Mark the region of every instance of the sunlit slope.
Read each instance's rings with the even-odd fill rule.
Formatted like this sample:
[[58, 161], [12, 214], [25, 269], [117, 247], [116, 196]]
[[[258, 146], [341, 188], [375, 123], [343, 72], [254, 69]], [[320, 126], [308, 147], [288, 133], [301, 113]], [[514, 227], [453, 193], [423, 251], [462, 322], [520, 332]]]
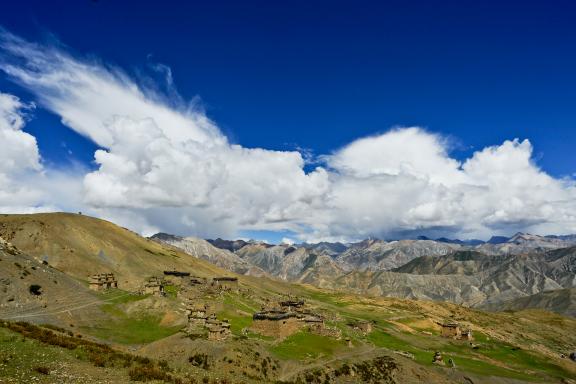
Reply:
[[149, 240], [110, 222], [82, 215], [65, 213], [48, 213], [44, 214], [20, 215], [0, 215], [0, 236], [13, 244], [24, 252], [33, 256], [68, 274], [86, 281], [90, 274], [100, 272], [113, 272], [117, 275], [121, 289], [134, 289], [141, 285], [148, 276], [159, 274], [163, 271], [172, 269], [189, 271], [200, 276], [214, 276], [228, 273], [204, 261], [197, 259], [178, 250]]
[[[101, 299], [91, 291], [81, 282], [23, 253], [0, 238], [0, 318], [7, 320], [59, 323], [78, 323], [79, 321], [95, 319], [101, 317], [96, 304], [100, 303]], [[75, 310], [75, 315], [72, 320], [69, 314], [70, 310]]]
[[569, 316], [576, 317], [576, 288], [566, 289], [547, 291], [533, 295], [512, 300], [501, 303], [496, 303], [491, 305], [487, 305], [484, 309], [498, 311], [518, 311], [528, 309], [540, 309], [555, 312]]

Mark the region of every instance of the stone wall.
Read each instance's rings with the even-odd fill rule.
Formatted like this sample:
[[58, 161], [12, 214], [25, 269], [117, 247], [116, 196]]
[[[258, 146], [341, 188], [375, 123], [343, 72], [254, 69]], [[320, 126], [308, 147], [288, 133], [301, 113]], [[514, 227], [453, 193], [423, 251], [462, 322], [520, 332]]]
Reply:
[[89, 283], [89, 288], [93, 290], [99, 291], [118, 287], [117, 281], [113, 273], [101, 273], [99, 274], [91, 275]]
[[269, 336], [279, 338], [284, 338], [300, 330], [304, 323], [293, 317], [281, 319], [253, 319], [252, 330], [265, 336]]
[[456, 338], [460, 337], [461, 334], [459, 326], [449, 326], [443, 325], [442, 328], [441, 335], [444, 337], [452, 338]]

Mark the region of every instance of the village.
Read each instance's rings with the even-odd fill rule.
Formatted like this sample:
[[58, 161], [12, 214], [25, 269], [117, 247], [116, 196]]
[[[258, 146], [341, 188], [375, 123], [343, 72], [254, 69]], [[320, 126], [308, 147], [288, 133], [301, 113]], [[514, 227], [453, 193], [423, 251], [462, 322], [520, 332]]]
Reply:
[[[218, 318], [217, 305], [213, 298], [224, 293], [239, 294], [246, 293], [240, 285], [237, 277], [219, 276], [210, 278], [194, 276], [189, 272], [172, 270], [163, 272], [162, 276], [149, 276], [134, 294], [161, 297], [167, 296], [166, 287], [175, 285], [179, 287], [178, 294], [184, 303], [187, 322], [183, 332], [194, 338], [204, 338], [211, 341], [223, 341], [232, 336], [231, 323], [227, 318]], [[260, 310], [253, 313], [251, 326], [242, 329], [242, 335], [257, 334], [275, 339], [282, 340], [298, 332], [303, 331], [344, 341], [348, 347], [354, 347], [350, 337], [343, 338], [341, 328], [327, 325], [326, 315], [301, 299], [287, 295], [277, 301], [261, 298], [262, 304]], [[451, 320], [437, 323], [440, 329], [439, 336], [443, 338], [473, 343], [472, 329]], [[103, 291], [118, 288], [118, 282], [113, 273], [108, 272], [91, 275], [89, 281], [89, 288], [95, 291]], [[349, 329], [363, 335], [369, 335], [373, 330], [375, 324], [366, 320], [355, 320], [345, 323]], [[433, 357], [433, 364], [445, 365], [441, 352], [436, 352]]]

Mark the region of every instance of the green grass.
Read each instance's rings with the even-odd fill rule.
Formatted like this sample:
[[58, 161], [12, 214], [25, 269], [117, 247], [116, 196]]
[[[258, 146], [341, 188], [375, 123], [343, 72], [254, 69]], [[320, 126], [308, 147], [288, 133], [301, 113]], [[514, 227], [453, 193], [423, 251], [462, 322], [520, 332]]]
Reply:
[[258, 304], [254, 301], [229, 293], [225, 294], [223, 302], [226, 307], [235, 308], [243, 311], [248, 313], [252, 313], [256, 312], [261, 309]]
[[144, 314], [128, 315], [121, 308], [122, 304], [138, 301], [144, 299], [149, 296], [139, 295], [129, 295], [123, 296], [118, 294], [119, 290], [114, 290], [100, 295], [107, 303], [101, 306], [102, 310], [112, 316], [114, 320], [91, 327], [81, 328], [89, 334], [104, 340], [124, 344], [140, 344], [149, 343], [171, 335], [178, 331], [181, 327], [165, 327], [160, 325], [161, 316]]
[[164, 291], [167, 297], [172, 298], [176, 298], [179, 290], [179, 287], [178, 287], [174, 285], [168, 285], [164, 286]]
[[230, 324], [231, 332], [235, 335], [242, 335], [242, 329], [250, 327], [252, 324], [252, 316], [243, 316], [237, 315], [235, 311], [223, 311], [218, 314], [218, 318], [225, 319], [229, 320]]
[[338, 349], [343, 347], [343, 342], [334, 339], [305, 332], [299, 332], [290, 336], [278, 344], [277, 344], [270, 348], [271, 352], [278, 357], [284, 359], [295, 359], [316, 358], [322, 356], [331, 356]]
[[484, 376], [494, 376], [511, 378], [532, 381], [540, 381], [542, 380], [529, 374], [524, 371], [516, 371], [495, 365], [489, 362], [484, 361], [468, 357], [458, 356], [460, 355], [445, 354], [444, 359], [447, 363], [449, 358], [452, 358], [458, 369]]
[[311, 290], [307, 290], [306, 295], [309, 298], [321, 302], [333, 305], [337, 307], [346, 307], [350, 304], [340, 299], [343, 295], [332, 293], [325, 293], [317, 291]]
[[404, 348], [410, 347], [410, 345], [404, 341], [388, 333], [379, 330], [375, 330], [368, 335], [367, 338], [370, 342], [376, 346], [385, 348], [390, 349], [396, 349], [401, 350]]
[[[560, 367], [549, 362], [545, 357], [541, 357], [531, 352], [514, 348], [510, 345], [491, 339], [479, 332], [475, 333], [475, 343], [480, 343], [482, 347], [478, 350], [473, 350], [467, 341], [457, 342], [433, 336], [414, 335], [400, 332], [391, 324], [386, 321], [387, 317], [406, 314], [406, 318], [395, 318], [396, 321], [413, 326], [413, 322], [423, 318], [421, 314], [416, 315], [403, 307], [396, 308], [388, 307], [384, 308], [367, 304], [354, 304], [339, 301], [341, 295], [311, 291], [306, 295], [310, 298], [337, 308], [341, 315], [350, 320], [357, 319], [374, 320], [377, 324], [377, 329], [366, 337], [359, 337], [360, 341], [367, 341], [378, 347], [394, 350], [406, 351], [412, 353], [418, 363], [428, 366], [432, 365], [432, 356], [435, 350], [445, 352], [445, 359], [452, 357], [455, 361], [459, 369], [486, 376], [497, 376], [513, 378], [531, 381], [539, 381], [569, 377], [570, 373]], [[413, 327], [420, 331], [434, 331], [430, 329], [420, 327]], [[495, 364], [489, 360], [493, 360], [503, 363], [502, 367]]]
[[116, 320], [103, 326], [95, 327], [87, 327], [83, 328], [87, 333], [104, 340], [124, 344], [141, 344], [148, 343], [170, 336], [178, 331], [181, 327], [165, 327], [160, 325], [161, 316], [142, 315], [138, 317], [127, 317]]
[[484, 344], [476, 353], [483, 355], [492, 359], [504, 362], [509, 366], [518, 370], [523, 371], [529, 370], [534, 371], [538, 371], [550, 376], [559, 378], [566, 377], [567, 373], [562, 368], [548, 362], [548, 360], [541, 357], [536, 356], [532, 353], [521, 349], [515, 348], [509, 344], [493, 341], [494, 342]]
[[[453, 359], [459, 369], [484, 376], [498, 376], [533, 381], [542, 381], [543, 379], [567, 377], [568, 373], [558, 366], [551, 364], [545, 359], [536, 356], [528, 352], [514, 348], [510, 345], [494, 340], [489, 340], [483, 335], [479, 335], [484, 342], [479, 350], [473, 350], [467, 341], [456, 341], [434, 337], [424, 337], [415, 335], [387, 332], [376, 330], [367, 336], [368, 340], [376, 346], [394, 350], [406, 351], [412, 353], [418, 363], [425, 365], [432, 365], [432, 356], [434, 351], [441, 351], [444, 355], [444, 359], [447, 363], [449, 357]], [[507, 367], [502, 367], [491, 363], [488, 358], [503, 363]]]
[[425, 365], [431, 365], [433, 353], [415, 346], [411, 343], [390, 333], [379, 330], [375, 330], [367, 336], [367, 340], [377, 347], [385, 348], [391, 350], [408, 352], [414, 355], [415, 361]]
[[252, 324], [252, 314], [260, 309], [257, 304], [245, 298], [229, 293], [224, 296], [223, 304], [225, 309], [217, 314], [220, 319], [228, 319], [231, 324], [231, 330], [234, 335], [242, 335], [242, 329], [250, 327]]

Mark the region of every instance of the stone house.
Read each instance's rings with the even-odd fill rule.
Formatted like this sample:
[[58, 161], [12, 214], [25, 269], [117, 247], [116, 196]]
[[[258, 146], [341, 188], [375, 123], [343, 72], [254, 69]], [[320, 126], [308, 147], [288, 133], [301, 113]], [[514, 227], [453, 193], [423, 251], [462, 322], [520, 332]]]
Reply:
[[189, 334], [198, 334], [198, 331], [203, 328], [207, 330], [207, 334], [208, 340], [219, 341], [226, 339], [231, 333], [231, 326], [227, 319], [221, 321], [217, 319], [215, 314], [213, 313], [208, 314], [209, 310], [209, 306], [206, 304], [195, 303], [188, 306], [187, 310], [188, 316], [188, 323], [186, 331]]
[[190, 285], [203, 285], [207, 283], [207, 282], [206, 278], [203, 278], [195, 276], [191, 276], [189, 281]]
[[460, 339], [462, 334], [459, 324], [455, 322], [447, 322], [440, 324], [441, 326], [441, 336], [444, 337], [449, 338]]
[[272, 311], [258, 312], [253, 315], [253, 323], [251, 329], [255, 332], [267, 336], [279, 338], [284, 338], [300, 330], [304, 323], [298, 319], [295, 313], [276, 310], [270, 310]]
[[237, 292], [239, 288], [238, 282], [238, 278], [234, 277], [215, 277], [212, 282], [212, 286], [217, 289], [227, 291], [235, 291]]
[[365, 334], [371, 333], [373, 330], [373, 325], [370, 321], [362, 320], [357, 320], [359, 321], [354, 321], [347, 324], [350, 327], [357, 331], [359, 331]]
[[305, 304], [304, 300], [291, 299], [289, 300], [279, 302], [280, 308], [285, 311], [288, 312], [301, 312], [304, 308]]
[[165, 284], [166, 284], [164, 279], [159, 277], [150, 277], [146, 283], [144, 284], [143, 293], [144, 294], [150, 294], [156, 296], [163, 296], [165, 295], [164, 288]]
[[170, 270], [172, 271], [163, 271], [163, 274], [166, 276], [185, 277], [186, 277], [190, 276], [190, 272], [186, 272], [182, 271]]
[[209, 306], [205, 304], [193, 304], [187, 308], [188, 316], [188, 320], [189, 326], [198, 326], [196, 325], [204, 326], [208, 318], [208, 314]]
[[102, 273], [98, 274], [90, 275], [89, 286], [90, 290], [101, 291], [106, 290], [114, 288], [118, 288], [118, 283], [113, 273]]
[[224, 319], [221, 324], [221, 326], [226, 334], [228, 335], [231, 334], [231, 326], [230, 322], [226, 319]]
[[467, 340], [472, 341], [473, 339], [472, 330], [468, 328], [469, 329], [463, 329], [461, 332], [461, 334], [460, 339], [465, 340]]
[[323, 336], [339, 339], [341, 338], [342, 334], [341, 330], [336, 327], [330, 327], [326, 326], [324, 320], [321, 316], [312, 314], [304, 317], [299, 320], [304, 324], [304, 328], [308, 330], [308, 332]]
[[217, 324], [211, 324], [206, 326], [208, 333], [208, 340], [218, 341], [225, 340], [230, 334], [230, 325], [226, 320]]
[[324, 329], [325, 327], [324, 319], [318, 316], [316, 316], [310, 315], [312, 316], [307, 316], [302, 319], [307, 330], [311, 332], [317, 333], [321, 333]]

